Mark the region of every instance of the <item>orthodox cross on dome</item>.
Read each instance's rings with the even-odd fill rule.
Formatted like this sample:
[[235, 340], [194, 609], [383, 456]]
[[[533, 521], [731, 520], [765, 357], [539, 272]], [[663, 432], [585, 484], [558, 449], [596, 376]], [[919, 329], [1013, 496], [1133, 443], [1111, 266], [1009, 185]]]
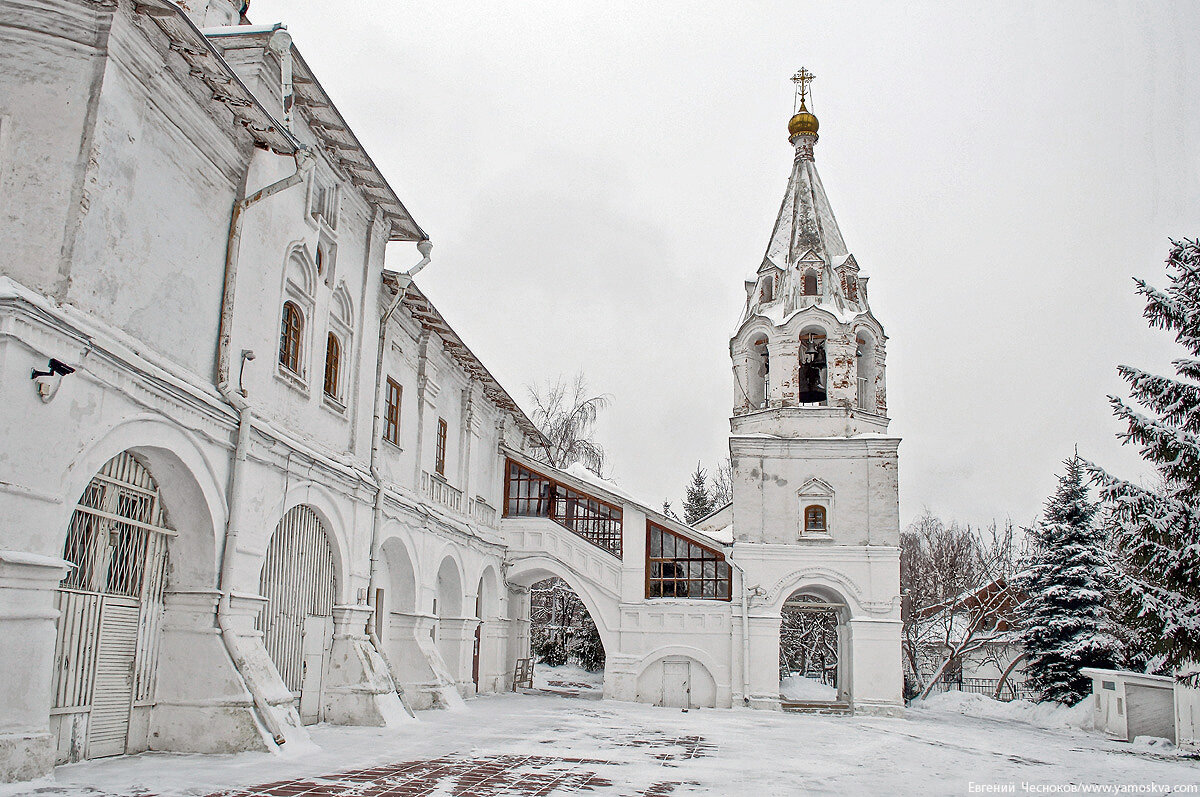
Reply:
[[792, 77], [791, 80], [795, 85], [800, 107], [805, 107], [805, 101], [808, 94], [808, 84], [815, 79], [815, 75], [802, 66]]

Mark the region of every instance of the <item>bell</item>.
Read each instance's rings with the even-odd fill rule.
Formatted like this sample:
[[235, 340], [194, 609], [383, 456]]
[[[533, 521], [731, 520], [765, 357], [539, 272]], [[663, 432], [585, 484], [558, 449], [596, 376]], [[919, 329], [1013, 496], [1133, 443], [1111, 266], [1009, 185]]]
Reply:
[[800, 367], [799, 382], [799, 388], [797, 398], [798, 402], [802, 404], [817, 403], [825, 401], [827, 397], [826, 391], [821, 379], [821, 369], [824, 364], [823, 357], [821, 362], [806, 362]]

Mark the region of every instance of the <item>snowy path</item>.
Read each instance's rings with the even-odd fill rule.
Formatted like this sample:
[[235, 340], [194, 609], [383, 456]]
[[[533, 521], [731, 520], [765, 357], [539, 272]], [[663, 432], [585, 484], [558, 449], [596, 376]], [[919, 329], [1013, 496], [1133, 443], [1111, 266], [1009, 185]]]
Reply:
[[[736, 710], [676, 710], [559, 695], [537, 694], [482, 697], [469, 702], [466, 712], [423, 712], [418, 721], [393, 730], [317, 726], [312, 732], [319, 749], [279, 756], [256, 754], [216, 756], [150, 754], [59, 767], [53, 783], [0, 788], [0, 795], [200, 795], [241, 788], [238, 794], [405, 795], [497, 795], [520, 794], [661, 795], [928, 794], [968, 794], [970, 783], [1013, 784], [1018, 794], [1022, 783], [1200, 784], [1200, 762], [1144, 752], [1082, 732], [1044, 730], [1023, 724], [915, 709], [906, 719], [838, 718]], [[267, 791], [248, 786], [292, 781]]]

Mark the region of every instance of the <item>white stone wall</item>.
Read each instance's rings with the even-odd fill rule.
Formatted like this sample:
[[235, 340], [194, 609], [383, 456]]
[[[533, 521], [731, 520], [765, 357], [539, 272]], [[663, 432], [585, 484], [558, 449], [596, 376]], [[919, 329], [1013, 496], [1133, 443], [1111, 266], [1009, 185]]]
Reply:
[[[505, 689], [511, 625], [498, 530], [431, 500], [421, 489], [420, 469], [431, 470], [437, 416], [449, 422], [447, 480], [500, 508], [499, 428], [516, 426], [436, 343], [429, 348], [442, 392], [429, 398], [425, 424], [416, 425], [418, 362], [410, 344], [419, 327], [402, 307], [392, 327], [408, 331], [387, 349], [385, 371], [405, 385], [401, 447], [384, 454], [383, 544], [394, 556], [384, 567], [384, 618], [371, 623], [391, 661], [380, 658], [365, 632], [376, 483], [369, 469], [381, 279], [389, 224], [318, 146], [316, 167], [302, 183], [252, 205], [244, 216], [230, 345], [234, 385], [243, 348], [256, 352], [241, 376], [252, 418], [240, 481], [244, 502], [230, 524], [230, 484], [239, 413], [214, 389], [217, 334], [231, 212], [235, 198], [293, 173], [294, 158], [254, 148], [244, 127], [189, 82], [185, 64], [152, 21], [123, 0], [113, 9], [82, 1], [31, 0], [19, 17], [0, 19], [0, 183], [8, 200], [0, 217], [0, 239], [11, 253], [0, 273], [0, 436], [0, 633], [31, 680], [7, 679], [0, 722], [0, 781], [40, 776], [62, 752], [51, 725], [55, 590], [69, 521], [84, 488], [107, 460], [130, 450], [156, 479], [171, 527], [165, 620], [155, 701], [135, 710], [127, 748], [224, 752], [274, 746], [262, 720], [271, 716], [287, 746], [305, 743], [296, 708], [254, 627], [263, 559], [278, 522], [293, 506], [308, 505], [320, 518], [335, 559], [334, 635], [325, 678], [324, 717], [337, 723], [390, 724], [403, 720], [387, 671], [392, 670], [414, 706], [471, 692], [474, 630], [482, 619], [481, 690]], [[278, 365], [280, 314], [290, 277], [302, 283], [306, 316], [303, 379], [291, 379]], [[330, 328], [345, 334], [342, 389], [335, 403], [322, 394], [325, 336]], [[45, 403], [29, 375], [53, 356], [75, 367]], [[337, 226], [314, 221], [310, 209], [313, 179], [337, 186]], [[229, 581], [217, 582], [229, 526], [238, 532]], [[238, 68], [260, 73], [259, 90], [270, 87], [270, 71], [244, 53]], [[435, 575], [444, 567], [456, 576], [438, 597]], [[293, 132], [305, 144], [316, 140], [298, 118]], [[417, 255], [400, 249], [396, 270], [409, 268]], [[328, 246], [323, 272], [315, 271], [316, 246]], [[421, 645], [431, 629], [442, 637], [439, 649]], [[454, 608], [433, 616], [434, 597]], [[17, 671], [5, 657], [0, 672]]]

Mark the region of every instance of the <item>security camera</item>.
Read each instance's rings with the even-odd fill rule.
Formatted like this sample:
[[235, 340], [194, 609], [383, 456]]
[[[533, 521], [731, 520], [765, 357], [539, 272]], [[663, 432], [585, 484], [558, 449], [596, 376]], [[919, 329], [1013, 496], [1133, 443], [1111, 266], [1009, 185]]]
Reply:
[[50, 358], [47, 371], [32, 370], [31, 375], [31, 379], [36, 379], [40, 377], [63, 376], [74, 373], [75, 369], [68, 365], [57, 359]]
[[47, 403], [54, 397], [57, 392], [63, 376], [76, 372], [74, 368], [57, 359], [51, 358], [48, 363], [48, 370], [41, 371], [36, 369], [31, 370], [31, 379], [35, 380], [37, 393], [43, 402]]

